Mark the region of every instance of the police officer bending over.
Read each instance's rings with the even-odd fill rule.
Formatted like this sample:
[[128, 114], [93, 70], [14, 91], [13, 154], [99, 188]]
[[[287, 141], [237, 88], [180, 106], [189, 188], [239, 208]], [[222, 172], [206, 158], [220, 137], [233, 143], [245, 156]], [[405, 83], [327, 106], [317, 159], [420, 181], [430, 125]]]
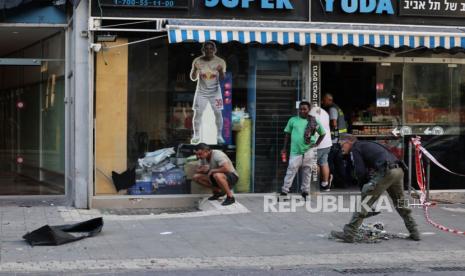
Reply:
[[[359, 183], [364, 183], [361, 193], [362, 197], [362, 201], [369, 196], [371, 196], [366, 205], [371, 208], [384, 192], [387, 191], [393, 202], [394, 206], [399, 214], [403, 219], [406, 227], [410, 233], [409, 238], [416, 241], [420, 240], [420, 235], [418, 231], [417, 226], [411, 214], [411, 210], [408, 206], [404, 206], [404, 188], [403, 184], [404, 176], [404, 172], [402, 168], [402, 163], [386, 148], [378, 143], [367, 141], [359, 141], [353, 136], [348, 134], [340, 137], [340, 142], [343, 154], [351, 154], [356, 176]], [[332, 230], [331, 235], [346, 242], [352, 243], [357, 232], [364, 219], [377, 213], [365, 209], [362, 205], [361, 211], [354, 213], [349, 223], [345, 225], [342, 232]], [[372, 173], [368, 173], [371, 169]]]

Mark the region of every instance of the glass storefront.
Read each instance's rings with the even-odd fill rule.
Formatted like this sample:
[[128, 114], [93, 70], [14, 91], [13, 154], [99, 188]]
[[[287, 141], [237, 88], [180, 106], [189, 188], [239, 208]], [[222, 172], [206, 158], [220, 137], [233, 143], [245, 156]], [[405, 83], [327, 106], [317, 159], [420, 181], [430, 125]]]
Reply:
[[61, 195], [65, 193], [64, 175], [65, 171], [65, 106], [64, 102], [65, 92], [65, 59], [65, 35], [63, 31], [6, 57], [35, 60], [42, 60], [41, 64], [20, 66], [16, 65], [0, 65], [0, 195]]
[[[296, 101], [301, 100], [304, 86], [303, 73], [304, 49], [291, 46], [286, 47], [278, 46], [246, 45], [236, 43], [216, 44], [216, 64], [206, 64], [211, 67], [200, 76], [207, 79], [215, 76], [219, 63], [226, 73], [220, 84], [220, 89], [214, 91], [213, 96], [199, 97], [198, 80], [192, 78], [191, 73], [198, 57], [202, 55], [204, 45], [197, 43], [183, 43], [170, 45], [166, 39], [158, 39], [105, 51], [96, 55], [96, 102], [95, 195], [108, 195], [197, 194], [208, 192], [191, 179], [198, 164], [193, 153], [194, 144], [201, 141], [225, 152], [233, 162], [240, 176], [235, 192], [276, 192], [284, 174], [285, 164], [280, 161], [279, 153], [283, 142], [283, 130], [289, 117], [295, 115]], [[144, 39], [139, 37], [120, 38], [106, 46], [119, 45]]]
[[[428, 59], [424, 59], [420, 62], [413, 63], [397, 62], [321, 62], [322, 72], [322, 93], [332, 93], [335, 101], [345, 113], [345, 118], [349, 126], [349, 132], [364, 140], [373, 140], [385, 145], [399, 158], [405, 160], [408, 164], [408, 144], [412, 136], [421, 136], [424, 146], [442, 163], [447, 167], [456, 171], [460, 172], [465, 170], [465, 156], [464, 139], [465, 107], [464, 71], [465, 67], [459, 59], [451, 60], [450, 63], [428, 63]], [[431, 166], [431, 189], [461, 189], [459, 178], [445, 172], [435, 166]]]
[[[234, 192], [274, 192], [280, 189], [287, 165], [281, 161], [280, 151], [283, 145], [283, 130], [288, 119], [296, 113], [296, 102], [306, 99], [308, 56], [308, 49], [293, 45], [286, 46], [236, 43], [215, 44], [218, 61], [204, 77], [215, 76], [214, 70], [224, 69], [225, 76], [215, 97], [197, 106], [198, 80], [191, 76], [197, 58], [202, 55], [204, 45], [196, 43], [169, 44], [165, 37], [141, 43], [137, 43], [100, 52], [96, 55], [95, 128], [95, 195], [118, 195], [200, 194], [209, 192], [193, 181], [192, 177], [198, 164], [193, 152], [195, 142], [204, 142], [224, 151], [233, 162], [240, 176]], [[454, 56], [446, 53], [411, 52], [412, 58], [420, 57], [422, 61], [382, 61], [383, 55], [376, 51], [353, 47], [340, 48], [329, 46], [312, 50], [312, 55], [321, 66], [321, 94], [330, 93], [344, 112], [351, 133], [362, 139], [377, 141], [385, 145], [399, 158], [408, 161], [408, 141], [413, 134], [422, 136], [426, 146], [447, 166], [458, 171], [464, 171], [465, 150], [463, 140], [463, 125], [465, 121], [465, 66], [459, 62], [462, 54]], [[431, 188], [458, 188], [458, 180], [433, 168], [431, 172], [432, 179], [439, 179]], [[128, 36], [106, 44], [110, 47], [138, 41], [145, 38]], [[427, 62], [429, 58], [447, 58], [452, 62]], [[335, 57], [344, 55], [346, 61], [336, 61]], [[399, 49], [398, 57], [406, 57], [403, 49]]]
[[[407, 111], [406, 118], [406, 123], [410, 124], [423, 123], [428, 125], [433, 124], [445, 124], [448, 126], [458, 126], [465, 121], [464, 97], [465, 71], [465, 65], [450, 64], [406, 64], [404, 68], [405, 72], [405, 77], [410, 81], [406, 83], [404, 104]], [[457, 134], [458, 129], [448, 128], [448, 134]]]
[[[406, 78], [411, 79], [406, 85], [404, 98], [405, 118], [407, 125], [419, 126], [422, 131], [422, 138], [424, 146], [446, 167], [456, 172], [465, 172], [465, 127], [465, 65], [461, 64], [406, 64], [404, 68]], [[427, 170], [430, 177], [431, 189], [463, 189], [463, 179], [447, 172], [427, 162]]]

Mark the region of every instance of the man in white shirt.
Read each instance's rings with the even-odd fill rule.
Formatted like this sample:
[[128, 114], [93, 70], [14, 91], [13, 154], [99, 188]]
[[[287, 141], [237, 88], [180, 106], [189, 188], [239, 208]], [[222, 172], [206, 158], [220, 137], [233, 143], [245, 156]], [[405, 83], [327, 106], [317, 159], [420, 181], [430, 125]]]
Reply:
[[[331, 186], [330, 179], [330, 171], [328, 161], [328, 157], [332, 144], [331, 135], [325, 135], [325, 136], [320, 144], [317, 149], [317, 163], [320, 169], [321, 175], [321, 186], [324, 191], [330, 191]], [[324, 128], [326, 133], [331, 133], [330, 128], [330, 123], [329, 114], [323, 109], [317, 106], [313, 106], [311, 110], [310, 115], [314, 116], [320, 121]]]

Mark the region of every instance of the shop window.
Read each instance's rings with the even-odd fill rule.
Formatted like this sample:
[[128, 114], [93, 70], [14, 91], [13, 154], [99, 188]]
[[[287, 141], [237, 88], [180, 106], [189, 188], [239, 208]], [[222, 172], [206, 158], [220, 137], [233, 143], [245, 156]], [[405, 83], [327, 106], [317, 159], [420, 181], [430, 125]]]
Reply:
[[[360, 76], [364, 81], [360, 82], [365, 85], [357, 89], [360, 84], [355, 84], [348, 86], [355, 88], [352, 92], [352, 95], [357, 94], [357, 97], [353, 97], [353, 102], [347, 107], [343, 104], [346, 109], [350, 112], [349, 122], [353, 134], [362, 137], [387, 137], [392, 136], [391, 131], [402, 124], [402, 64], [365, 64], [361, 66], [367, 69], [370, 75], [366, 77]], [[355, 83], [362, 79], [354, 78]], [[354, 66], [349, 64], [349, 69]]]
[[0, 173], [3, 177], [0, 189], [0, 195], [59, 195], [65, 193], [65, 105], [64, 101], [65, 93], [65, 53], [65, 32], [59, 30], [57, 33], [24, 49], [15, 52], [7, 57], [39, 59], [54, 59], [42, 62], [39, 66], [0, 66]]
[[463, 65], [433, 64], [405, 64], [405, 77], [409, 80], [405, 85], [405, 93], [404, 100], [405, 102], [406, 124], [423, 124], [433, 127], [436, 125], [457, 125], [465, 120], [465, 111], [462, 109], [464, 96], [465, 70]]
[[[268, 192], [277, 190], [283, 176], [285, 164], [280, 161], [280, 152], [283, 140], [283, 130], [288, 118], [296, 113], [295, 104], [303, 90], [302, 69], [303, 51], [292, 47], [249, 45], [234, 43], [223, 44], [215, 43], [216, 52], [214, 62], [198, 61], [207, 46], [199, 43], [183, 43], [170, 45], [165, 38], [148, 42], [133, 44], [98, 53], [96, 60], [96, 172], [95, 195], [122, 194], [126, 195], [201, 194], [212, 192], [193, 182], [192, 177], [199, 163], [194, 154], [193, 150], [196, 143], [203, 142], [226, 153], [233, 163], [239, 175], [239, 181], [234, 188], [235, 192]], [[107, 43], [107, 47], [138, 41], [140, 37], [130, 37]], [[224, 70], [224, 76], [219, 85], [214, 81], [218, 70]], [[198, 76], [191, 75], [196, 66], [202, 67]], [[205, 81], [199, 84], [198, 77]]]
[[[407, 123], [421, 129], [420, 133], [424, 147], [440, 162], [447, 168], [456, 172], [464, 172], [465, 168], [465, 139], [463, 125], [465, 121], [465, 66], [457, 64], [405, 64], [405, 77], [409, 78], [409, 82], [405, 82], [405, 115]], [[427, 166], [429, 170], [431, 189], [463, 189], [463, 179], [447, 172], [433, 164]]]
[[[96, 194], [125, 194], [134, 195], [204, 193], [210, 192], [192, 181], [192, 177], [199, 163], [195, 158], [193, 150], [196, 143], [203, 142], [226, 153], [236, 165], [236, 131], [240, 130], [247, 118], [248, 52], [247, 47], [239, 44], [217, 45], [215, 64], [201, 64], [212, 67], [201, 72], [207, 80], [213, 80], [220, 64], [224, 72], [224, 79], [220, 80], [220, 86], [216, 85], [215, 98], [202, 97], [199, 101], [195, 101], [196, 94], [209, 91], [197, 91], [198, 80], [191, 77], [195, 59], [202, 55], [204, 45], [197, 43], [187, 43], [170, 45], [163, 38], [146, 43], [135, 44], [117, 51], [111, 51], [97, 58], [96, 123]], [[127, 41], [135, 41], [141, 38], [130, 38], [117, 40], [113, 45], [121, 44]], [[111, 90], [115, 85], [115, 80], [125, 89]], [[233, 110], [239, 118], [239, 124], [233, 121]], [[118, 183], [128, 175], [132, 175], [126, 183]], [[251, 181], [247, 181], [243, 184], [249, 189]], [[203, 107], [202, 109], [194, 107], [194, 102]], [[197, 121], [193, 120], [197, 111]], [[214, 87], [202, 87], [207, 90]], [[109, 148], [107, 139], [111, 139]], [[126, 171], [126, 175], [117, 175]], [[246, 140], [251, 141], [251, 135]]]

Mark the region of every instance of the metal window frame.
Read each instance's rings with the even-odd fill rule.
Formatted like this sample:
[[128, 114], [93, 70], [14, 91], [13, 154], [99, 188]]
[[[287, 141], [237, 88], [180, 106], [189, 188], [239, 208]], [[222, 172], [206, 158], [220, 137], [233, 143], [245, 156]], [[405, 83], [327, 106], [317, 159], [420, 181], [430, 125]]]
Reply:
[[465, 58], [445, 58], [433, 57], [429, 58], [421, 57], [378, 57], [374, 56], [336, 55], [311, 55], [311, 61], [328, 62], [346, 62], [369, 63], [420, 63], [443, 64], [465, 64]]

